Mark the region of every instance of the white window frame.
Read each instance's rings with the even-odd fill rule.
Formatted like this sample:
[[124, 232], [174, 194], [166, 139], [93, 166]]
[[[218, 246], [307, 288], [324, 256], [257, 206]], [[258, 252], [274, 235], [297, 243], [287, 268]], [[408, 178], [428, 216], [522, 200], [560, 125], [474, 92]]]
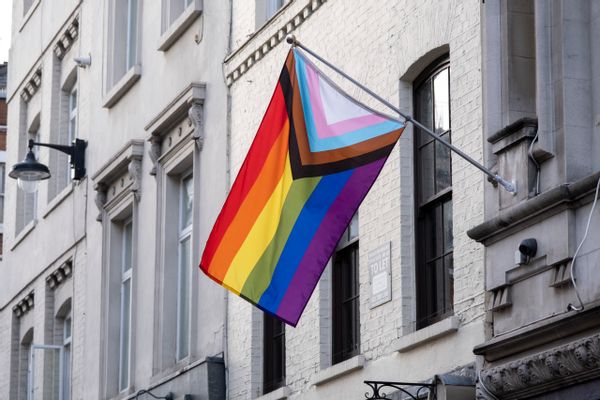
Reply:
[[58, 398], [62, 400], [70, 400], [71, 367], [71, 354], [72, 346], [71, 348], [72, 340], [72, 319], [70, 311], [63, 319], [63, 355], [60, 357], [63, 364], [62, 370], [61, 381], [62, 393]]
[[[129, 261], [125, 260], [126, 255], [127, 237], [127, 227], [131, 225], [131, 246], [129, 255], [132, 257], [133, 251], [133, 222], [132, 218], [128, 218], [122, 225], [121, 252], [121, 272], [120, 295], [119, 340], [119, 354], [118, 377], [118, 389], [119, 393], [128, 389], [130, 385], [131, 344], [132, 292], [133, 285], [132, 274], [133, 267], [131, 258]], [[125, 312], [124, 299], [125, 286], [129, 283], [128, 321], [124, 321]], [[128, 326], [128, 337], [124, 338], [124, 328], [126, 322]], [[126, 339], [127, 341], [127, 354], [124, 356], [124, 345]], [[127, 373], [127, 382], [122, 381], [123, 372]], [[126, 371], [123, 371], [125, 356], [127, 359]], [[127, 261], [130, 267], [127, 270]]]
[[[78, 126], [78, 98], [77, 81], [75, 81], [68, 95], [68, 117], [67, 140], [67, 144], [70, 145], [77, 136]], [[73, 171], [69, 163], [66, 164], [67, 172], [67, 182], [72, 180], [72, 175]]]
[[[64, 371], [63, 356], [63, 345], [31, 344], [29, 356], [28, 366], [27, 389], [27, 400], [34, 400], [35, 378], [35, 357], [34, 350], [57, 350], [59, 353], [59, 382], [63, 382], [63, 375]], [[59, 399], [63, 399], [63, 385], [59, 383]]]
[[[126, 30], [127, 34], [126, 39], [126, 65], [125, 71], [128, 71], [137, 64], [137, 56], [139, 43], [139, 5], [138, 0], [127, 0], [127, 25]], [[135, 32], [132, 32], [132, 16], [135, 16]], [[135, 37], [135, 48], [132, 49], [132, 42]], [[134, 11], [133, 7], [137, 8]]]
[[[188, 357], [190, 353], [190, 311], [190, 283], [192, 251], [191, 243], [193, 228], [193, 216], [192, 221], [189, 225], [183, 226], [183, 220], [185, 181], [191, 178], [192, 186], [192, 217], [193, 215], [193, 205], [194, 197], [193, 174], [190, 172], [183, 175], [179, 182], [179, 224], [178, 245], [177, 298], [177, 318], [176, 341], [176, 359], [178, 362]], [[186, 354], [182, 354], [181, 344], [180, 340], [182, 336], [181, 332], [183, 321], [181, 300], [182, 276], [183, 244], [187, 240], [189, 240], [190, 246], [188, 250], [189, 254], [187, 256], [189, 265], [186, 266], [188, 269], [186, 286], [187, 284], [187, 292], [188, 314], [186, 317], [188, 322], [188, 332], [183, 332], [187, 341], [187, 350]]]

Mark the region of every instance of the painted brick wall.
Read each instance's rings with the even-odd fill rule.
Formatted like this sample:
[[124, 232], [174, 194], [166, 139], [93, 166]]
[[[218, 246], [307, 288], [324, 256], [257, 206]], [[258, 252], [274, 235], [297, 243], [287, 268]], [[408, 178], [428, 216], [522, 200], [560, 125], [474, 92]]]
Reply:
[[[457, 157], [453, 158], [454, 247], [455, 311], [462, 324], [459, 332], [408, 353], [395, 353], [395, 342], [400, 336], [414, 331], [413, 176], [412, 129], [408, 128], [388, 160], [380, 176], [360, 209], [360, 249], [361, 351], [367, 360], [367, 366], [360, 372], [325, 385], [313, 386], [314, 380], [327, 363], [323, 362], [323, 348], [327, 346], [328, 329], [319, 329], [324, 322], [318, 315], [328, 312], [320, 297], [328, 292], [322, 288], [316, 290], [297, 327], [286, 329], [287, 383], [296, 398], [324, 398], [329, 394], [360, 394], [363, 378], [388, 378], [393, 380], [426, 379], [432, 374], [445, 372], [475, 360], [470, 350], [456, 354], [457, 349], [471, 349], [483, 336], [483, 249], [465, 235], [466, 230], [483, 220], [483, 177], [478, 170]], [[481, 61], [479, 1], [410, 1], [370, 2], [329, 0], [301, 22], [293, 32], [302, 42], [340, 67], [379, 94], [407, 112], [411, 111], [411, 81], [427, 64], [422, 57], [432, 50], [445, 46], [450, 50], [451, 68], [452, 141], [477, 160], [482, 160]], [[231, 128], [231, 163], [233, 178], [242, 162], [271, 95], [288, 47], [287, 43], [279, 43], [231, 84], [232, 113]], [[250, 361], [246, 359], [251, 345], [249, 322], [250, 305], [231, 296], [229, 350], [230, 358], [229, 373], [229, 393], [233, 399], [251, 398], [248, 391]], [[244, 47], [226, 62], [226, 71], [233, 71], [255, 50], [306, 5], [314, 2], [296, 0], [249, 42], [245, 43], [254, 30], [254, 2], [234, 1], [232, 39], [234, 50], [244, 43]], [[390, 242], [392, 254], [392, 301], [371, 311], [368, 305], [370, 289], [367, 257], [371, 250]], [[358, 89], [332, 75], [350, 94], [378, 109], [389, 112]]]

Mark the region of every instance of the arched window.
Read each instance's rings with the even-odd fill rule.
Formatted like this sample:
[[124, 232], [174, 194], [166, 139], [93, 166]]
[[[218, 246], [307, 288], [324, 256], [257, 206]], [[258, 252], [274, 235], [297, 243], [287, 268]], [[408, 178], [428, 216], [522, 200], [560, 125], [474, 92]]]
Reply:
[[[453, 310], [453, 243], [452, 220], [452, 183], [451, 154], [448, 149], [419, 129], [415, 128], [415, 155], [416, 265], [417, 329], [430, 325], [452, 314]], [[434, 63], [417, 78], [414, 85], [414, 114], [416, 119], [447, 140], [451, 141], [450, 84], [450, 68], [448, 57], [445, 56]]]

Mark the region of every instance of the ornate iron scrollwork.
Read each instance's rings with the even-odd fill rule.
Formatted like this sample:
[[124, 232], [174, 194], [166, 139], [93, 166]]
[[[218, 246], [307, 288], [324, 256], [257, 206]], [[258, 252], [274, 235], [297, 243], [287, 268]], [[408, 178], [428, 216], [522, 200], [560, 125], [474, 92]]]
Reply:
[[[429, 400], [437, 400], [436, 391], [436, 385], [432, 383], [422, 383], [400, 382], [376, 381], [364, 381], [364, 383], [370, 387], [372, 393], [366, 392], [364, 397], [368, 400], [380, 400], [391, 399], [384, 390], [389, 389], [395, 389], [405, 395], [410, 399], [415, 400], [423, 399], [422, 396], [426, 395], [428, 390], [430, 395]], [[408, 391], [409, 386], [410, 387], [416, 388], [416, 391]]]

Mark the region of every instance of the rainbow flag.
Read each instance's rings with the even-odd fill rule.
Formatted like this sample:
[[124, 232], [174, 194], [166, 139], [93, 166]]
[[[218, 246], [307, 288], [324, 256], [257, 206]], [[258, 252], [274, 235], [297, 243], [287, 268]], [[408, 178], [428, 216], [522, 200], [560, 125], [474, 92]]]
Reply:
[[292, 326], [296, 325], [324, 269], [345, 229], [380, 172], [404, 127], [402, 122], [379, 113], [351, 98], [329, 79], [298, 49], [291, 49], [270, 102], [253, 142], [209, 237], [199, 266], [210, 278], [267, 312], [276, 316]]

